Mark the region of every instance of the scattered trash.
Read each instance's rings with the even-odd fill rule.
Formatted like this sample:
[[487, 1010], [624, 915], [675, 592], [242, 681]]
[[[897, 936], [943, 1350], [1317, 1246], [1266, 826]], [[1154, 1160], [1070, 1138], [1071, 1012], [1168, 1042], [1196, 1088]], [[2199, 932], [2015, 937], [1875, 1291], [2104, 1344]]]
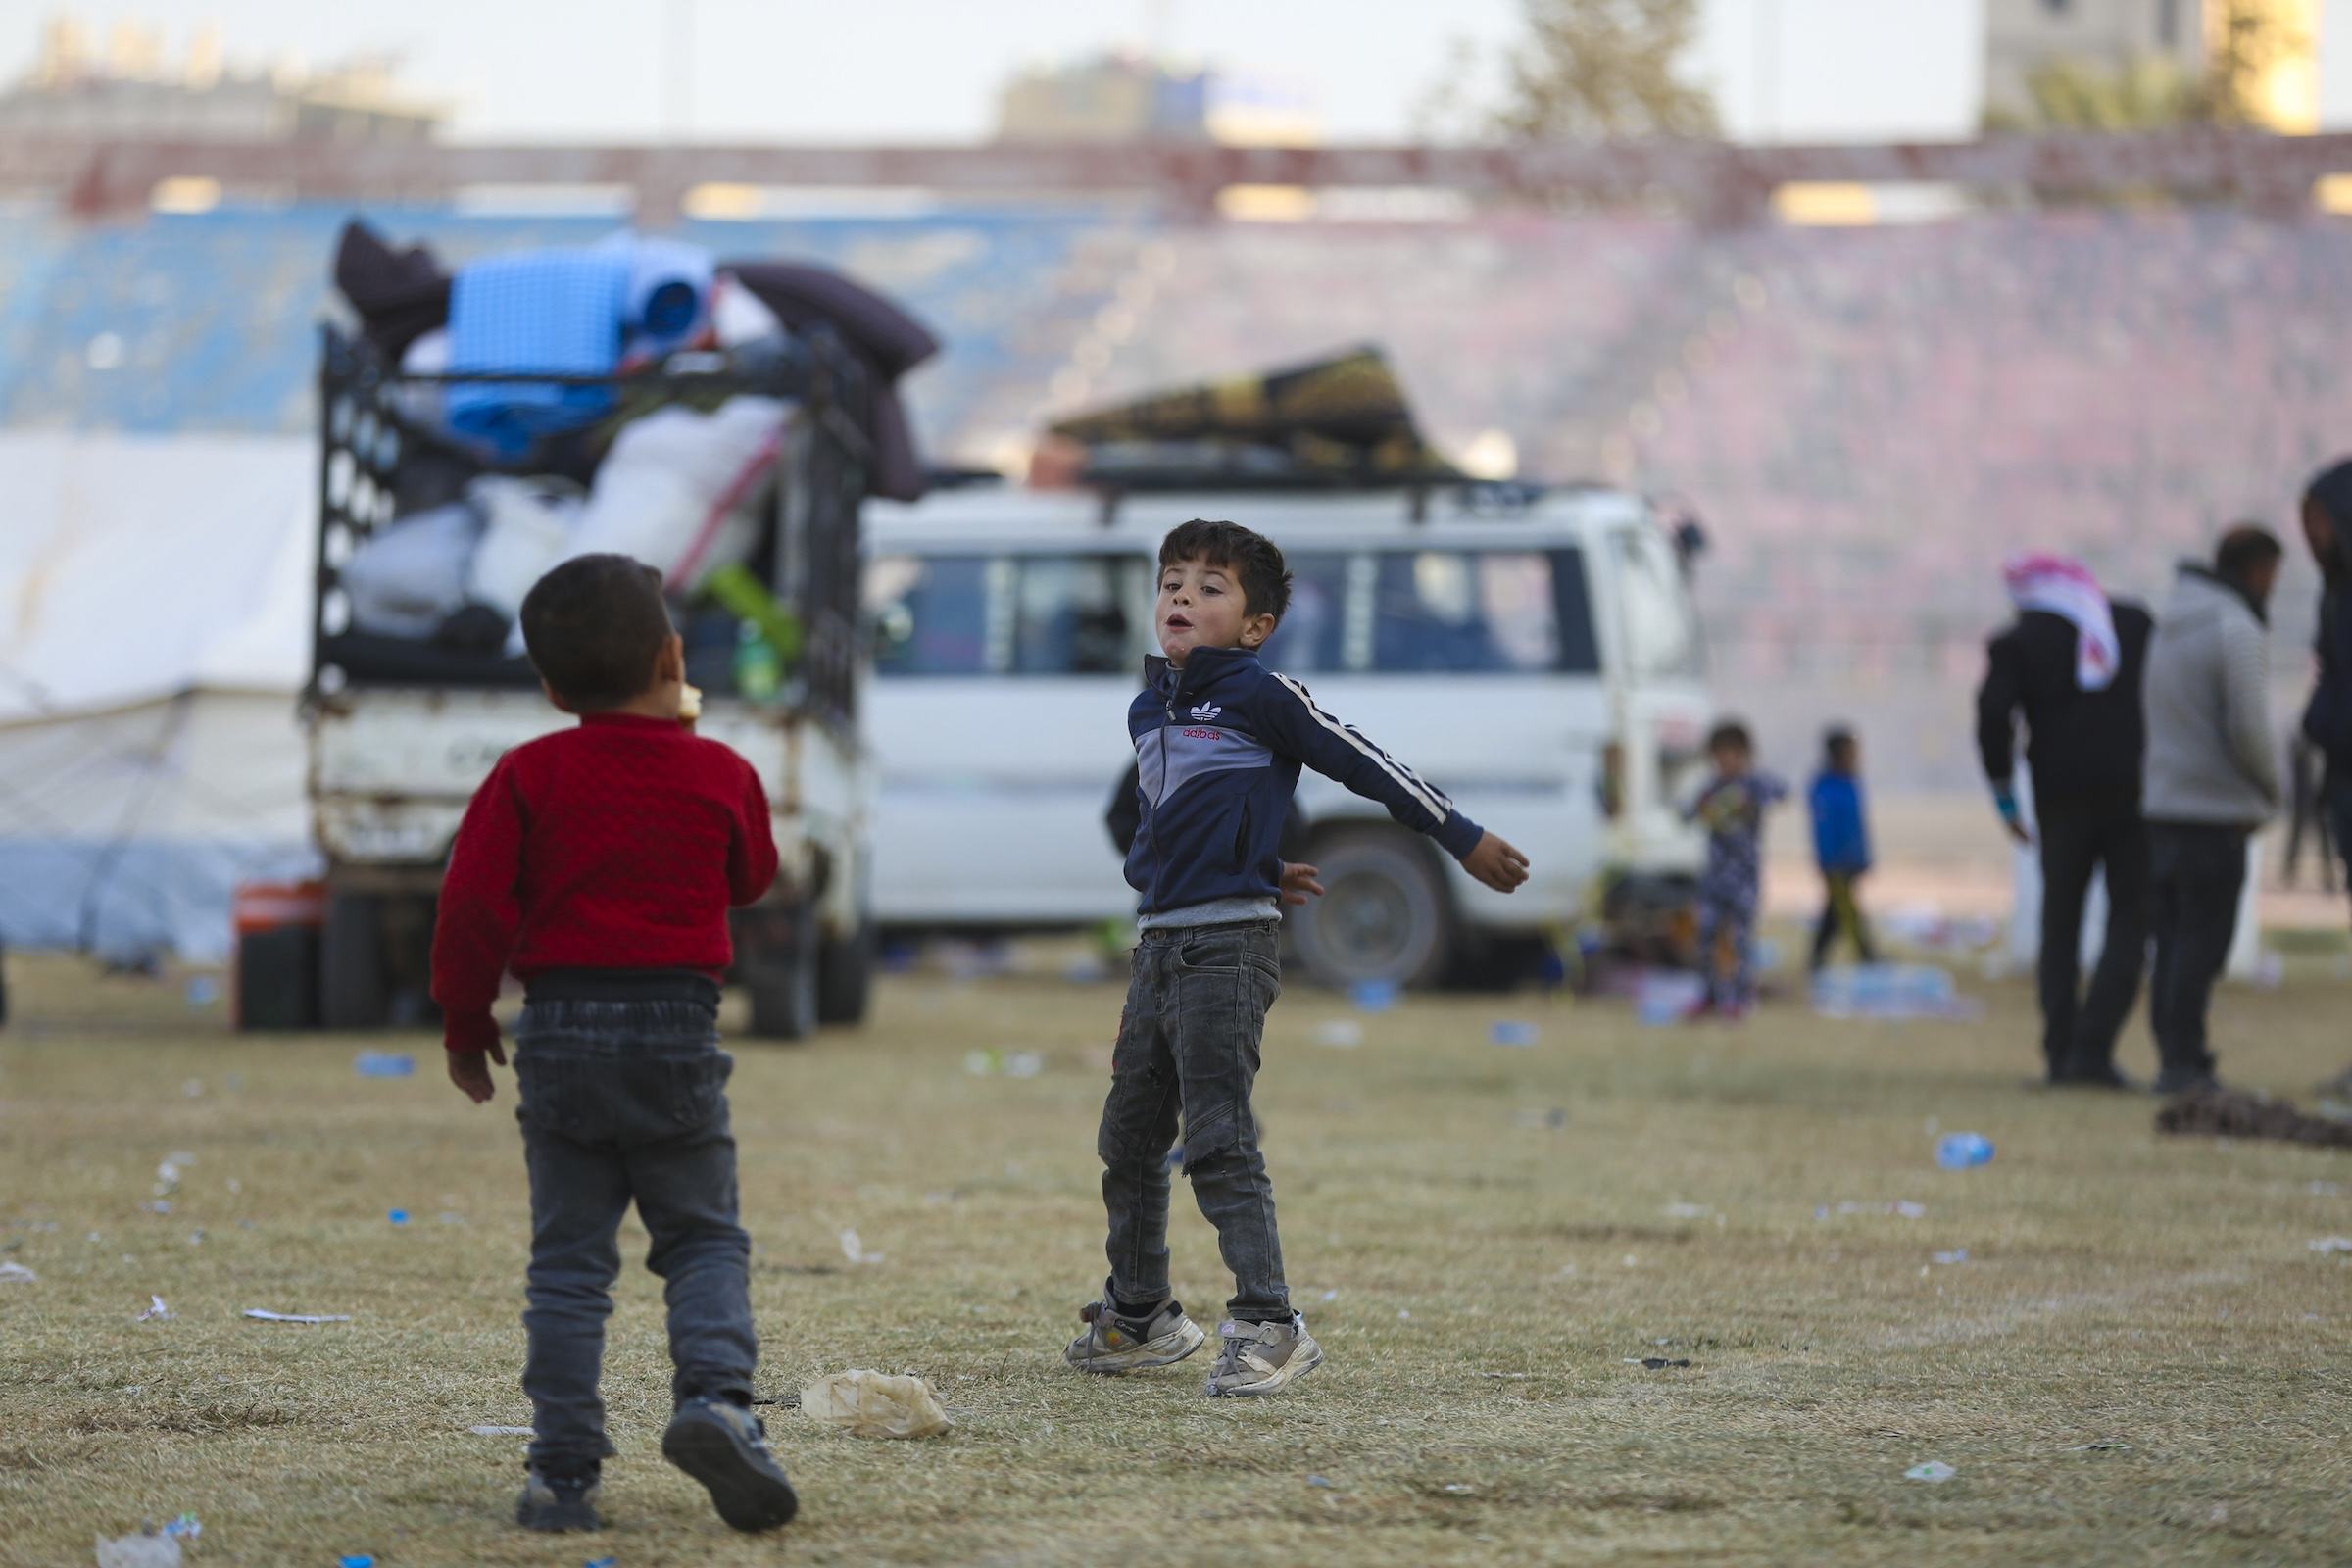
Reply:
[[1411, 1316], [1409, 1309], [1399, 1309], [1396, 1315], [1399, 1321], [1409, 1320]]
[[854, 1264], [881, 1264], [884, 1260], [884, 1253], [863, 1251], [860, 1236], [855, 1228], [846, 1227], [840, 1231], [839, 1239], [842, 1250], [849, 1261]]
[[1692, 1363], [1689, 1358], [1670, 1358], [1652, 1356], [1650, 1357], [1623, 1357], [1625, 1365], [1638, 1365], [1647, 1370], [1682, 1369], [1690, 1368]]
[[190, 1078], [183, 1081], [182, 1088], [183, 1097], [190, 1099], [201, 1098], [205, 1091], [205, 1085], [201, 1079]]
[[1315, 1037], [1318, 1044], [1335, 1049], [1351, 1049], [1361, 1046], [1364, 1036], [1361, 1024], [1353, 1019], [1328, 1019], [1318, 1026]]
[[619, 1560], [616, 1556], [607, 1556], [587, 1562], [583, 1568], [617, 1568]]
[[161, 1535], [178, 1540], [193, 1541], [201, 1537], [203, 1529], [201, 1522], [193, 1512], [183, 1512], [162, 1527]]
[[163, 1298], [151, 1294], [151, 1302], [148, 1308], [141, 1312], [135, 1320], [142, 1322], [153, 1320], [168, 1321], [174, 1319], [177, 1315], [169, 1309]]
[[887, 1375], [871, 1370], [854, 1369], [823, 1377], [802, 1389], [801, 1410], [813, 1419], [842, 1428], [854, 1436], [904, 1439], [925, 1438], [947, 1431], [952, 1424], [925, 1381], [913, 1375]]
[[1889, 1215], [1912, 1219], [1924, 1218], [1927, 1210], [1924, 1204], [1909, 1200], [1879, 1203], [1865, 1203], [1852, 1200], [1842, 1200], [1833, 1208], [1828, 1205], [1817, 1206], [1813, 1214], [1817, 1221], [1828, 1220], [1834, 1213], [1840, 1216], [1863, 1215]]
[[35, 1283], [38, 1278], [36, 1272], [27, 1266], [11, 1260], [0, 1263], [0, 1283]]
[[1705, 1219], [1714, 1216], [1714, 1210], [1708, 1205], [1680, 1201], [1667, 1203], [1662, 1211], [1666, 1217], [1681, 1219]]
[[2328, 1254], [2352, 1253], [2352, 1239], [2339, 1236], [2312, 1240], [2308, 1245], [2308, 1249], [2315, 1253]]
[[1310, 1474], [1306, 1479], [1306, 1483], [1310, 1488], [1327, 1489], [1332, 1489], [1334, 1485], [1327, 1477], [1317, 1474]]
[[472, 1435], [490, 1437], [529, 1437], [534, 1435], [534, 1429], [527, 1426], [488, 1425], [475, 1425], [468, 1429]]
[[965, 1071], [972, 1076], [983, 1077], [999, 1075], [1024, 1079], [1037, 1077], [1044, 1069], [1044, 1059], [1041, 1054], [1034, 1052], [1004, 1053], [993, 1049], [969, 1051], [965, 1057]]
[[1538, 1043], [1540, 1032], [1535, 1024], [1523, 1021], [1497, 1020], [1491, 1025], [1489, 1033], [1490, 1043], [1497, 1047], [1518, 1048], [1530, 1048]]
[[201, 1008], [214, 1003], [220, 997], [220, 985], [215, 977], [207, 975], [198, 975], [189, 977], [185, 990], [186, 1004], [192, 1008]]
[[1336, 1301], [1341, 1294], [1335, 1289], [1328, 1289], [1321, 1294], [1320, 1299], [1327, 1303]]
[[1462, 1483], [1447, 1483], [1441, 1489], [1447, 1494], [1463, 1495], [1475, 1494], [1476, 1489], [1472, 1484]]
[[169, 1215], [172, 1211], [172, 1204], [167, 1200], [161, 1199], [138, 1205], [141, 1210], [160, 1215]]
[[1687, 1020], [1705, 1000], [1705, 985], [1699, 976], [1685, 971], [1653, 970], [1642, 973], [1634, 992], [1637, 1022], [1649, 1027], [1671, 1026]]
[[1480, 1379], [1494, 1381], [1529, 1381], [1530, 1374], [1521, 1373], [1490, 1372], [1479, 1373]]
[[1928, 1019], [1950, 1020], [1981, 1016], [1982, 1006], [1958, 996], [1952, 976], [1944, 970], [1925, 965], [1863, 965], [1826, 969], [1813, 979], [1812, 1002], [1816, 1014], [1825, 1018], [1889, 1020]]
[[1954, 1265], [1964, 1263], [1969, 1260], [1969, 1252], [1965, 1248], [1946, 1251], [1936, 1251], [1932, 1253], [1932, 1262], [1936, 1265]]
[[393, 1208], [387, 1212], [388, 1222], [397, 1227], [406, 1226], [410, 1220], [410, 1214], [403, 1208]]
[[1553, 1107], [1545, 1110], [1524, 1110], [1516, 1113], [1515, 1120], [1517, 1124], [1524, 1127], [1556, 1130], [1566, 1127], [1570, 1120], [1566, 1108]]
[[1963, 1132], [1944, 1135], [1937, 1143], [1936, 1155], [1937, 1164], [1945, 1170], [1960, 1170], [1974, 1168], [1987, 1164], [1993, 1159], [1995, 1151], [1991, 1141], [1975, 1132]]
[[1951, 1465], [1938, 1461], [1929, 1461], [1913, 1467], [1905, 1472], [1906, 1479], [1930, 1483], [1941, 1483], [1954, 1477], [1957, 1472]]
[[1946, 917], [1933, 905], [1913, 904], [1874, 917], [1883, 932], [1903, 945], [1935, 951], [1974, 952], [1992, 946], [1999, 939], [2000, 925], [1994, 917], [1982, 915]]
[[2154, 1119], [2158, 1132], [2225, 1137], [2241, 1136], [2324, 1147], [2352, 1147], [2352, 1124], [2306, 1115], [2286, 1104], [2242, 1092], [2225, 1090], [2180, 1096], [2159, 1109]]
[[184, 1560], [178, 1539], [147, 1527], [136, 1533], [112, 1540], [95, 1539], [96, 1568], [180, 1568]]
[[2070, 1452], [2114, 1451], [2130, 1450], [2132, 1445], [2118, 1441], [2099, 1441], [2071, 1447], [2065, 1450]]
[[248, 1319], [263, 1321], [315, 1325], [354, 1321], [350, 1315], [284, 1314], [265, 1309], [246, 1309], [242, 1315]]
[[367, 1051], [355, 1054], [354, 1067], [358, 1075], [365, 1078], [406, 1078], [414, 1075], [416, 1067], [415, 1058], [407, 1054]]
[[371, 1554], [348, 1554], [339, 1557], [337, 1568], [374, 1568], [375, 1560]]
[[1399, 987], [1393, 981], [1382, 979], [1370, 979], [1357, 982], [1349, 989], [1350, 1002], [1359, 1009], [1368, 1012], [1385, 1011], [1396, 1005], [1400, 996]]

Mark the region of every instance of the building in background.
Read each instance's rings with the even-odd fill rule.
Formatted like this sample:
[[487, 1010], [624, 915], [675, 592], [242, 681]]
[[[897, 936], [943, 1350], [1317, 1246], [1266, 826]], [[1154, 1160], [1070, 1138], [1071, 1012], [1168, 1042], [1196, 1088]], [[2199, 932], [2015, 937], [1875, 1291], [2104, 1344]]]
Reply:
[[1025, 70], [1006, 83], [1000, 93], [997, 137], [1002, 142], [1035, 144], [1115, 144], [1148, 141], [1204, 142], [1228, 145], [1313, 145], [1321, 141], [1321, 120], [1308, 92], [1274, 75], [1220, 68], [1183, 67], [1134, 54], [1111, 54], [1065, 65]]
[[447, 118], [447, 106], [404, 94], [395, 86], [395, 62], [389, 57], [364, 57], [316, 72], [289, 63], [259, 69], [225, 61], [218, 28], [199, 28], [176, 64], [168, 59], [161, 28], [122, 22], [110, 28], [102, 47], [89, 25], [66, 17], [46, 24], [34, 65], [24, 78], [0, 91], [0, 136], [75, 141], [243, 141], [416, 143], [430, 140]]
[[2255, 94], [2262, 123], [2281, 132], [2306, 133], [2317, 128], [2321, 0], [1984, 0], [1984, 110], [1991, 116], [2028, 116], [2033, 109], [2030, 81], [2037, 69], [2060, 61], [2117, 74], [2150, 60], [2169, 62], [2186, 78], [2195, 78], [2236, 16], [2255, 19], [2280, 47], [2265, 65]]

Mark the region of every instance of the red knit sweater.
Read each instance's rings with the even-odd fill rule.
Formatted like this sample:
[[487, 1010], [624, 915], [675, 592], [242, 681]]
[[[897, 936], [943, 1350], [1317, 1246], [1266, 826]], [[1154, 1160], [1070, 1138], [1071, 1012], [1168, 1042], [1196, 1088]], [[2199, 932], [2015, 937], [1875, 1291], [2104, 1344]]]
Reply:
[[766, 797], [753, 767], [726, 745], [697, 738], [672, 720], [592, 713], [578, 725], [509, 751], [475, 795], [459, 831], [441, 894], [433, 945], [432, 991], [445, 1015], [445, 1044], [451, 1053], [479, 1054], [499, 1038], [491, 1008], [507, 971], [523, 978], [569, 968], [688, 969], [721, 975], [732, 959], [726, 910], [766, 894], [779, 870]]

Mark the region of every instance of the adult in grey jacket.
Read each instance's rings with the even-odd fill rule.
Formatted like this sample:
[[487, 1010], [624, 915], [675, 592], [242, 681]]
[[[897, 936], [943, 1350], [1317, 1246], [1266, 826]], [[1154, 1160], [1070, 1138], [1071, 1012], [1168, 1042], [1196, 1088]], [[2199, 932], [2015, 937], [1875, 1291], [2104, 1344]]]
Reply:
[[2280, 568], [2282, 546], [2259, 526], [2240, 525], [2224, 537], [2213, 567], [2183, 564], [2151, 643], [2145, 689], [2148, 731], [2144, 807], [2149, 828], [2155, 950], [2150, 1014], [2162, 1065], [2157, 1090], [2171, 1094], [2213, 1085], [2215, 1060], [2207, 1039], [2207, 1006], [2232, 942], [2248, 864], [2247, 840], [2278, 808], [2281, 794], [2277, 738], [2270, 721], [2267, 605]]

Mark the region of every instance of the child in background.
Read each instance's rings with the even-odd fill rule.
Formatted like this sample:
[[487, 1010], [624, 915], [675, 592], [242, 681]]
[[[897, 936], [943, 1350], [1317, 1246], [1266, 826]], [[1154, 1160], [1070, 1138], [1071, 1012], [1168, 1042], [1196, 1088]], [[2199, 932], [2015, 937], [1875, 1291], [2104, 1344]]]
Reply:
[[725, 1523], [744, 1532], [772, 1529], [792, 1519], [797, 1498], [751, 1407], [757, 1345], [748, 1292], [749, 1240], [738, 1219], [737, 1160], [725, 1089], [732, 1063], [715, 1035], [720, 977], [731, 961], [728, 908], [764, 896], [779, 871], [765, 794], [750, 763], [725, 746], [691, 733], [700, 699], [685, 685], [682, 644], [668, 620], [658, 572], [621, 555], [587, 555], [554, 568], [529, 591], [518, 615], [530, 659], [553, 705], [581, 722], [506, 752], [472, 800], [458, 834], [440, 897], [432, 964], [451, 1080], [477, 1104], [495, 1095], [488, 1063], [506, 1060], [491, 1008], [510, 969], [527, 985], [515, 1067], [532, 1221], [522, 1385], [534, 1407], [534, 1435], [516, 1522], [531, 1531], [598, 1530], [601, 1461], [611, 1453], [599, 1382], [612, 1285], [620, 1267], [617, 1231], [632, 1201], [652, 1241], [646, 1263], [665, 1280], [674, 1409], [662, 1443], [662, 1455], [706, 1487]]
[[1847, 728], [1834, 727], [1826, 733], [1824, 762], [1810, 786], [1808, 799], [1818, 864], [1826, 889], [1825, 906], [1816, 929], [1809, 967], [1817, 974], [1825, 965], [1832, 947], [1842, 936], [1851, 942], [1859, 962], [1874, 965], [1879, 958], [1867, 920], [1858, 904], [1858, 883], [1872, 865], [1871, 851], [1857, 739]]
[[[1754, 743], [1744, 724], [1726, 720], [1711, 730], [1706, 746], [1716, 773], [1685, 815], [1704, 827], [1709, 837], [1698, 901], [1698, 949], [1706, 989], [1695, 1014], [1740, 1018], [1754, 1002], [1754, 930], [1761, 895], [1761, 840], [1764, 810], [1787, 797], [1788, 788], [1779, 778], [1753, 770]], [[1733, 974], [1725, 981], [1720, 949], [1727, 937], [1734, 949]]]

